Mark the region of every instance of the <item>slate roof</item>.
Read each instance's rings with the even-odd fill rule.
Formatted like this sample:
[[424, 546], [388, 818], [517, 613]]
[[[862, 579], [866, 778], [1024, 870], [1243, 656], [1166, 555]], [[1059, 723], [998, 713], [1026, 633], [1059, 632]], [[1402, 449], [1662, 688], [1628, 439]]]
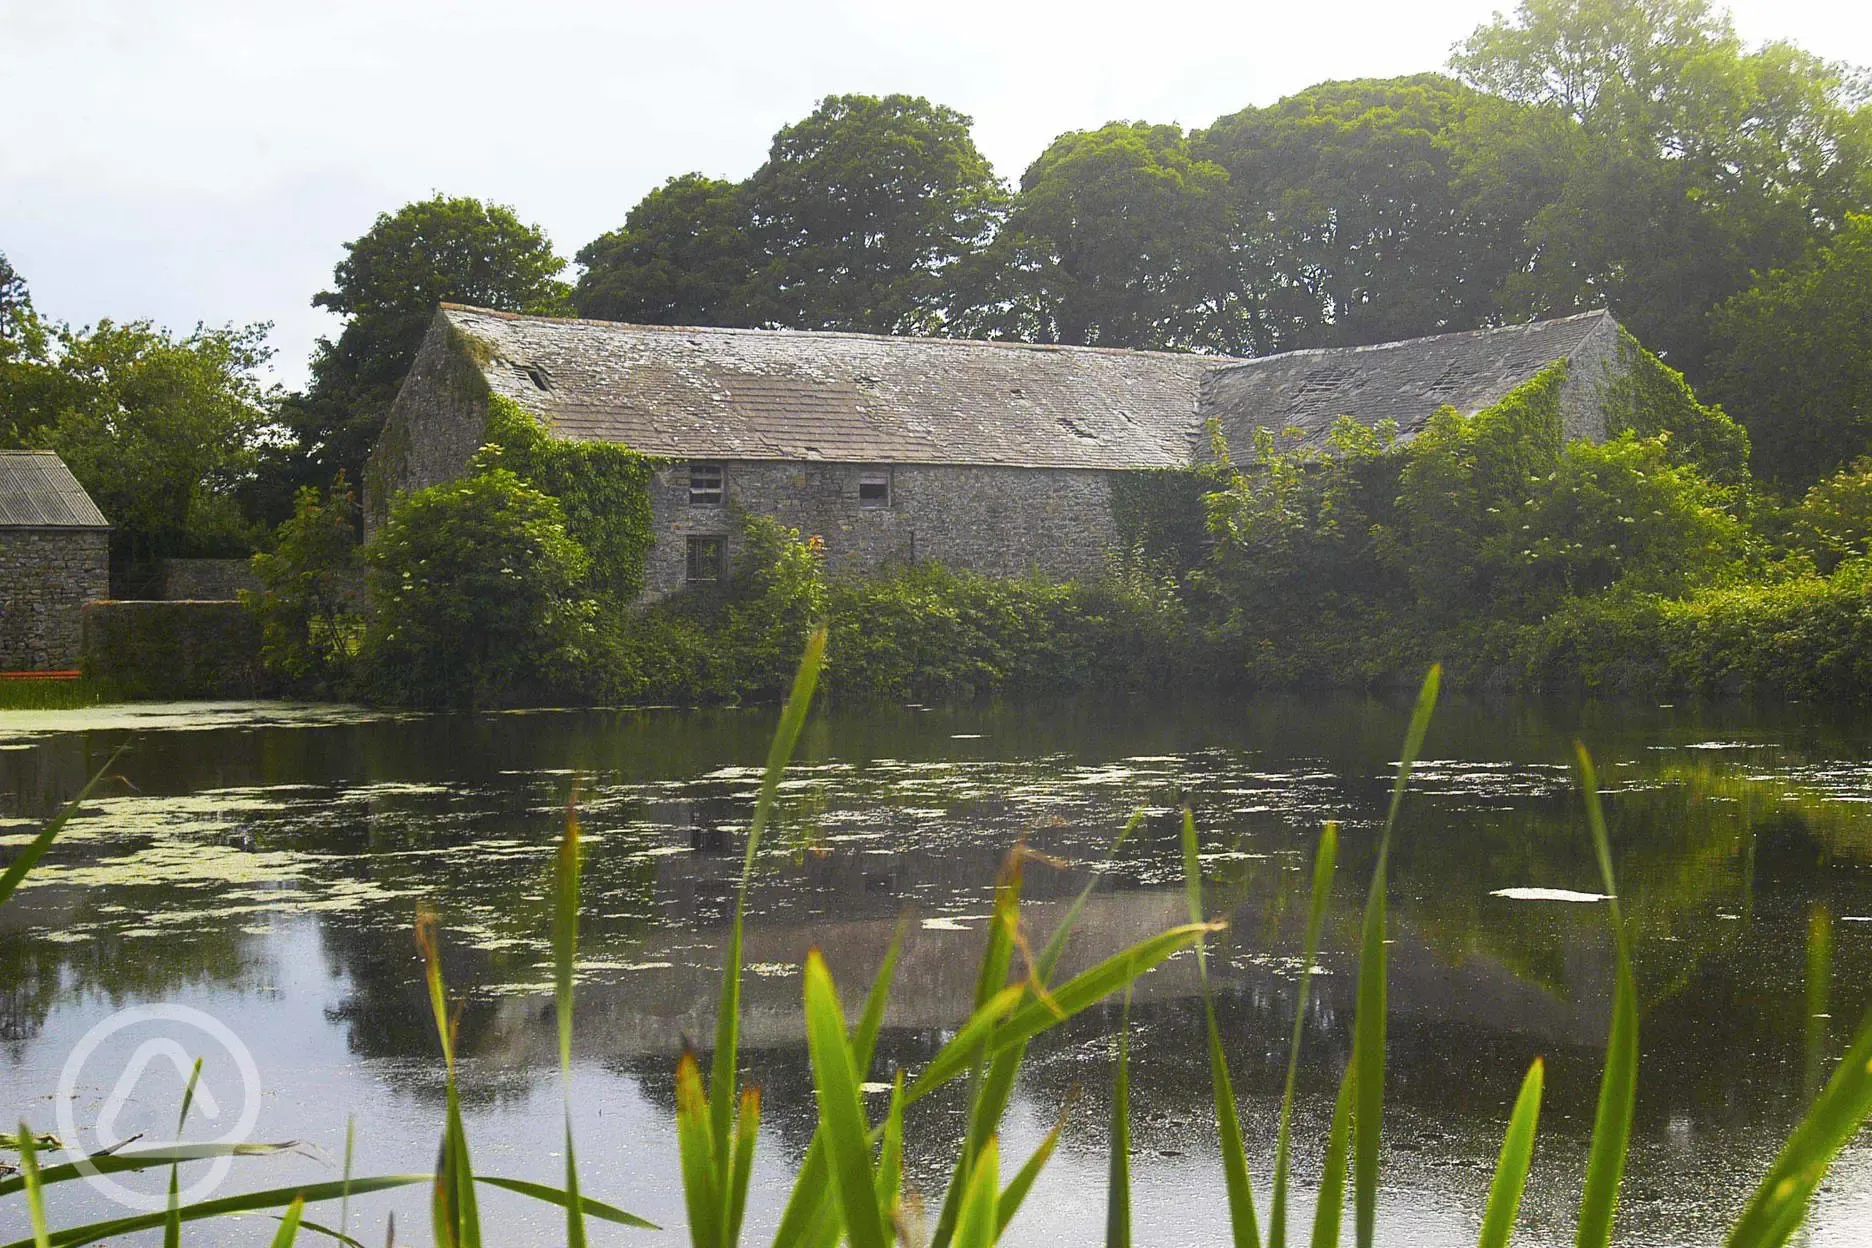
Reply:
[[1257, 426], [1278, 432], [1295, 428], [1300, 446], [1323, 446], [1333, 423], [1344, 413], [1368, 425], [1387, 418], [1398, 421], [1400, 440], [1414, 435], [1441, 406], [1450, 405], [1468, 415], [1492, 405], [1554, 361], [1570, 358], [1601, 335], [1616, 335], [1619, 327], [1607, 311], [1594, 311], [1559, 319], [1353, 348], [1306, 350], [1229, 363], [1212, 371], [1204, 382], [1201, 408], [1205, 417], [1217, 417], [1231, 447], [1245, 448]]
[[685, 457], [958, 464], [1113, 469], [1187, 465], [1201, 378], [1220, 358], [1184, 354], [820, 332], [668, 327], [530, 317], [445, 305], [442, 313], [455, 327], [486, 345], [494, 357], [482, 366], [494, 390], [545, 416], [555, 433], [571, 440], [616, 440], [644, 453]]
[[1597, 334], [1618, 332], [1607, 313], [1371, 346], [1300, 351], [1261, 358], [804, 331], [671, 327], [528, 316], [443, 304], [441, 316], [481, 345], [476, 354], [492, 389], [544, 417], [555, 434], [573, 441], [616, 441], [646, 453], [673, 457], [1121, 469], [1186, 466], [1205, 454], [1204, 420], [1217, 416], [1231, 445], [1245, 448], [1255, 427], [1302, 430], [1301, 443], [1319, 445], [1341, 413], [1368, 423], [1394, 418], [1406, 439], [1445, 403], [1469, 413], [1486, 407], [1557, 359], [1570, 357]]
[[50, 451], [8, 451], [0, 451], [0, 528], [109, 528], [109, 523], [58, 456]]

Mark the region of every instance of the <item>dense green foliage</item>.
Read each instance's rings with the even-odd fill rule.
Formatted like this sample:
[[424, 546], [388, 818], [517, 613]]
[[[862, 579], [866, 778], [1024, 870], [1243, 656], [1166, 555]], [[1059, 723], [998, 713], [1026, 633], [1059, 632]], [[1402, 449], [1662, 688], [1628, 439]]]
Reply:
[[323, 485], [341, 470], [353, 481], [362, 480], [364, 464], [397, 390], [441, 302], [457, 302], [509, 311], [552, 313], [568, 310], [568, 287], [556, 277], [566, 267], [544, 234], [506, 208], [470, 198], [437, 196], [379, 216], [369, 231], [345, 245], [346, 256], [334, 269], [332, 287], [313, 296], [313, 304], [346, 319], [337, 341], [321, 340], [312, 358], [310, 388], [287, 407], [286, 417], [296, 437], [296, 471], [303, 482]]
[[557, 501], [500, 466], [482, 465], [467, 477], [405, 496], [393, 504], [388, 521], [364, 550], [372, 608], [363, 650], [365, 688], [389, 700], [425, 703], [484, 703], [531, 688], [542, 688], [554, 675], [578, 666], [590, 641], [593, 606], [580, 592], [590, 561], [566, 530], [565, 512]]
[[241, 508], [262, 441], [272, 433], [276, 395], [263, 388], [257, 374], [267, 359], [263, 325], [236, 329], [199, 328], [183, 338], [145, 322], [74, 327], [37, 318], [22, 294], [14, 305], [0, 361], [0, 447], [38, 447], [57, 451], [113, 525], [113, 557], [125, 567], [168, 556], [246, 554], [258, 535]]
[[1787, 486], [1803, 486], [1872, 450], [1872, 216], [1854, 215], [1835, 239], [1789, 267], [1765, 274], [1749, 289], [1719, 306], [1714, 320], [1719, 349], [1713, 391], [1742, 416], [1756, 447], [1754, 466], [1759, 474]]
[[584, 584], [591, 596], [620, 606], [634, 600], [642, 585], [645, 556], [654, 538], [648, 485], [655, 468], [654, 461], [623, 446], [604, 442], [577, 442], [552, 438], [538, 420], [517, 404], [501, 396], [490, 396], [485, 464], [505, 468], [529, 484], [555, 498], [564, 509], [568, 534], [581, 545], [589, 561]]
[[268, 670], [292, 687], [328, 694], [341, 692], [362, 636], [362, 568], [356, 538], [358, 504], [341, 475], [328, 492], [305, 486], [297, 495], [293, 515], [276, 530], [272, 549], [254, 556], [252, 567], [262, 589], [243, 592], [242, 599], [260, 622], [262, 660]]

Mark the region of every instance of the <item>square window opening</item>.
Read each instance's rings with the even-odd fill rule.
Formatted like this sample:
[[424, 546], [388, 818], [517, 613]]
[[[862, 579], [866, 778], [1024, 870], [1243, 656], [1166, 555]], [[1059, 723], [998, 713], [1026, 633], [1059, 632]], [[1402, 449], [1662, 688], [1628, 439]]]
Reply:
[[870, 508], [887, 508], [891, 506], [891, 474], [887, 471], [861, 473], [859, 481], [859, 499], [861, 507]]
[[720, 506], [724, 501], [725, 467], [718, 463], [692, 463], [689, 467], [689, 502], [691, 506]]
[[724, 563], [724, 539], [720, 537], [691, 537], [687, 539], [686, 556], [686, 580], [690, 582], [716, 582], [721, 580]]

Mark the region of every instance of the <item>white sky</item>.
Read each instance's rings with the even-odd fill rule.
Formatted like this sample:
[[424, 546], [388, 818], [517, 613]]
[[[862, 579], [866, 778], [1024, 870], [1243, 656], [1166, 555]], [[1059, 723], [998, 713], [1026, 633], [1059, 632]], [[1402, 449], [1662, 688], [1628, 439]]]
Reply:
[[[1004, 177], [1014, 179], [1057, 133], [1121, 118], [1205, 125], [1222, 113], [1268, 102], [1323, 79], [1392, 75], [1441, 68], [1451, 46], [1503, 4], [1495, 0], [1231, 0], [942, 0], [938, 2], [574, 0], [0, 0], [0, 247], [29, 282], [41, 312], [77, 322], [145, 317], [174, 326], [273, 320], [279, 380], [299, 384], [313, 339], [336, 323], [307, 302], [375, 214], [437, 191], [501, 201], [544, 227], [567, 259], [667, 177], [693, 169], [738, 180], [759, 165], [773, 132], [831, 92], [918, 93], [974, 116], [976, 140]], [[1750, 41], [1789, 37], [1825, 57], [1872, 64], [1872, 5], [1841, 0], [1737, 0], [1736, 24]]]

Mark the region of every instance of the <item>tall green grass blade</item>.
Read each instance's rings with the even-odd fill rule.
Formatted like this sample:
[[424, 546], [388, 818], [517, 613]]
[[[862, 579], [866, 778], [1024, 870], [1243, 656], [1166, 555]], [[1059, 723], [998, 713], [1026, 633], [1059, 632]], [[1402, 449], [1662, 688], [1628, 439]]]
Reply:
[[997, 1239], [1003, 1234], [1025, 1200], [1056, 1148], [1064, 1127], [1063, 1115], [1029, 1158], [1003, 1188], [998, 1204], [997, 1212], [998, 1224]]
[[915, 1078], [906, 1094], [911, 1105], [968, 1069], [982, 1030], [989, 1033], [989, 1056], [1018, 1046], [1118, 991], [1180, 950], [1191, 947], [1204, 933], [1219, 929], [1219, 924], [1178, 926], [1142, 941], [1080, 973], [1052, 992], [1047, 1002], [1029, 998], [1025, 986], [1011, 986], [974, 1015]]
[[280, 1224], [272, 1241], [272, 1248], [291, 1248], [296, 1239], [303, 1215], [304, 1201], [302, 1197], [295, 1197], [282, 1216]]
[[1304, 964], [1297, 990], [1296, 1006], [1276, 1138], [1276, 1155], [1268, 1240], [1270, 1248], [1285, 1248], [1288, 1188], [1290, 1175], [1292, 1111], [1296, 1093], [1299, 1060], [1311, 985], [1336, 867], [1338, 824], [1329, 820], [1324, 825], [1316, 853], [1304, 938]]
[[78, 794], [58, 812], [6, 868], [0, 875], [0, 906], [4, 904], [27, 874], [40, 860], [64, 827], [96, 789], [123, 751], [119, 748]]
[[[47, 1186], [84, 1177], [93, 1172], [103, 1174], [140, 1171], [178, 1162], [228, 1156], [262, 1156], [276, 1154], [297, 1147], [292, 1141], [279, 1143], [197, 1144], [166, 1146], [140, 1151], [92, 1155], [81, 1162], [70, 1162], [40, 1170], [41, 1186]], [[0, 1198], [22, 1190], [24, 1179], [19, 1176], [0, 1180]]]
[[1374, 1242], [1384, 1087], [1387, 984], [1385, 935], [1387, 928], [1386, 899], [1389, 847], [1412, 768], [1420, 751], [1436, 702], [1440, 683], [1441, 665], [1434, 665], [1426, 676], [1409, 722], [1381, 838], [1363, 922], [1354, 1035], [1355, 1061], [1359, 1071], [1353, 1122], [1353, 1165], [1356, 1242], [1360, 1248], [1370, 1248]]
[[746, 901], [761, 838], [772, 815], [780, 782], [808, 712], [824, 659], [828, 629], [822, 624], [811, 633], [769, 750], [744, 854], [744, 861], [724, 964], [714, 1048], [709, 1075], [709, 1097], [716, 1173], [727, 1172], [733, 1115], [735, 1111], [744, 916]]
[[808, 953], [804, 973], [804, 999], [808, 1047], [833, 1183], [852, 1248], [885, 1248], [887, 1240], [876, 1202], [876, 1186], [870, 1158], [871, 1150], [858, 1082], [852, 1065], [842, 1013], [830, 974], [818, 949]]
[[881, 1215], [887, 1226], [896, 1222], [902, 1189], [903, 1171], [903, 1102], [904, 1082], [902, 1071], [897, 1071], [894, 1080], [885, 1125], [876, 1180], [877, 1199]]
[[432, 1220], [439, 1248], [482, 1248], [472, 1169], [461, 1113], [455, 1062], [454, 1019], [449, 1010], [441, 966], [438, 925], [434, 911], [420, 907], [416, 925], [416, 940], [424, 961], [426, 982], [431, 1008], [445, 1060], [445, 1127], [432, 1201]]
[[[164, 1229], [164, 1248], [180, 1248], [181, 1225], [177, 1214], [180, 1202], [179, 1191], [179, 1163], [171, 1165], [167, 1197], [167, 1211], [170, 1215]], [[186, 1121], [200, 1078], [203, 1062], [202, 1057], [197, 1057], [185, 1086], [177, 1121], [176, 1137], [179, 1142], [184, 1134]]]
[[[1023, 1042], [997, 1053], [977, 1079], [966, 1143], [954, 1166], [931, 1241], [931, 1248], [947, 1248], [973, 1160], [988, 1139], [998, 1130], [1027, 1048]], [[1058, 962], [1088, 900], [1102, 876], [1096, 871], [1075, 897], [1031, 966], [1031, 985], [1046, 991]], [[1108, 866], [1145, 816], [1140, 809], [1129, 818], [1108, 849], [1103, 865]], [[978, 980], [978, 987], [992, 981], [985, 973]], [[984, 969], [993, 952], [993, 943], [984, 958]]]
[[1531, 1160], [1542, 1095], [1544, 1072], [1543, 1062], [1538, 1057], [1530, 1067], [1517, 1098], [1494, 1173], [1479, 1242], [1479, 1248], [1507, 1248], [1516, 1220]]
[[991, 1139], [980, 1155], [959, 1213], [954, 1242], [957, 1248], [987, 1248], [995, 1243], [999, 1230], [999, 1157], [998, 1140]]
[[739, 1241], [742, 1222], [745, 1214], [761, 1111], [761, 1096], [759, 1088], [748, 1088], [742, 1092], [735, 1127], [734, 1145], [730, 1155], [731, 1161], [727, 1182], [727, 1202], [723, 1245], [734, 1245]]
[[1840, 1149], [1854, 1138], [1872, 1111], [1872, 1021], [1869, 1017], [1823, 1091], [1787, 1141], [1725, 1241], [1729, 1248], [1777, 1248], [1787, 1242], [1803, 1221], [1811, 1199]]
[[48, 1248], [49, 1243], [40, 1172], [37, 1160], [37, 1147], [35, 1137], [25, 1121], [19, 1123], [18, 1147], [21, 1160], [21, 1178], [27, 1194], [27, 1201], [34, 1248]]
[[709, 1102], [702, 1086], [699, 1064], [693, 1052], [685, 1050], [678, 1063], [675, 1084], [677, 1128], [680, 1166], [691, 1241], [695, 1248], [721, 1248], [723, 1243], [721, 1219], [724, 1212], [720, 1179], [716, 1166]]
[[579, 823], [574, 802], [568, 802], [565, 829], [555, 859], [553, 944], [555, 956], [555, 1009], [561, 1078], [564, 1102], [565, 1186], [570, 1198], [566, 1205], [566, 1248], [586, 1248], [587, 1239], [579, 1192], [571, 1103], [571, 1056], [582, 849]]
[[1114, 1071], [1110, 1115], [1107, 1199], [1106, 1248], [1131, 1248], [1132, 1238], [1129, 1161], [1130, 1142], [1128, 1048], [1130, 994], [1127, 990], [1120, 1026]]
[[[347, 1122], [342, 1174], [346, 1189], [341, 1197], [339, 1227], [336, 1237], [344, 1241], [348, 1235], [348, 1216], [349, 1194], [348, 1185], [353, 1174], [355, 1147], [355, 1115], [347, 1115]], [[324, 1228], [313, 1227], [322, 1232]]]
[[[475, 1175], [475, 1183], [512, 1192], [543, 1203], [564, 1207], [572, 1196], [567, 1192], [544, 1184], [498, 1176]], [[577, 1198], [584, 1214], [589, 1217], [620, 1225], [641, 1229], [660, 1230], [658, 1225], [607, 1203], [583, 1196]]]
[[301, 1217], [299, 1228], [333, 1240], [349, 1248], [367, 1248], [360, 1241], [336, 1229]]
[[[816, 1126], [773, 1241], [777, 1245], [808, 1245], [823, 1242], [813, 1236], [813, 1227], [829, 1223], [836, 1233], [836, 1220], [825, 1218], [829, 1181], [822, 1128]], [[908, 913], [901, 915], [850, 1040], [854, 1066], [860, 1072], [869, 1072], [877, 1036], [881, 1027], [909, 919]]]
[[1803, 1086], [1805, 1099], [1811, 1102], [1820, 1090], [1828, 1031], [1833, 939], [1832, 919], [1826, 904], [1817, 902], [1810, 907], [1806, 956], [1806, 1033], [1803, 1057]]
[[1356, 1057], [1342, 1076], [1330, 1127], [1310, 1242], [1311, 1248], [1339, 1248], [1347, 1167], [1351, 1117], [1356, 1083]]
[[[308, 1204], [340, 1197], [345, 1185], [338, 1180], [325, 1183], [261, 1190], [182, 1206], [181, 1217], [184, 1223], [245, 1213], [262, 1213], [281, 1208], [300, 1195]], [[48, 1238], [50, 1248], [74, 1248], [162, 1227], [167, 1217], [166, 1210], [101, 1221], [53, 1231]], [[359, 1195], [432, 1182], [432, 1174], [375, 1176], [352, 1181], [350, 1191]], [[36, 1248], [34, 1239], [25, 1239], [0, 1248]]]
[[[1230, 1216], [1231, 1241], [1235, 1248], [1259, 1248], [1260, 1240], [1239, 1120], [1239, 1112], [1217, 1022], [1206, 959], [1206, 940], [1199, 939], [1196, 945], [1205, 1015], [1205, 1028], [1218, 1130]], [[1186, 806], [1183, 811], [1182, 844], [1187, 903], [1191, 923], [1204, 923], [1199, 849], [1192, 810]]]
[[1576, 1235], [1576, 1248], [1607, 1248], [1611, 1241], [1621, 1179], [1629, 1143], [1637, 1085], [1639, 1050], [1637, 999], [1628, 943], [1611, 862], [1609, 842], [1594, 769], [1585, 747], [1575, 744], [1592, 841], [1606, 893], [1615, 946], [1617, 968], [1612, 1018]]

